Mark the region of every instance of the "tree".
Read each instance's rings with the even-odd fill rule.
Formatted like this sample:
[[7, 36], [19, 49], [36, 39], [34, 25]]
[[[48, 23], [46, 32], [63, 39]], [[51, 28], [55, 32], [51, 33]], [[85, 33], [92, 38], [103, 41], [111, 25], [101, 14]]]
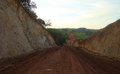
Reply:
[[45, 26], [51, 26], [51, 22], [50, 19], [45, 22]]
[[24, 7], [31, 10], [35, 8], [37, 8], [36, 3], [35, 2], [31, 2], [31, 0], [19, 0], [19, 1], [23, 6]]
[[67, 37], [67, 33], [62, 30], [58, 29], [53, 29], [47, 28], [47, 30], [51, 35], [54, 39], [56, 44], [59, 45], [64, 45], [66, 42]]
[[20, 3], [26, 10], [32, 17], [36, 19], [37, 17], [36, 12], [35, 14], [34, 10], [31, 10], [37, 8], [36, 3], [35, 2], [31, 2], [31, 0], [19, 0]]
[[50, 20], [45, 21], [40, 18], [38, 18], [37, 21], [44, 26], [51, 26], [51, 24]]
[[36, 3], [35, 2], [31, 2], [30, 5], [30, 9], [34, 9], [37, 8]]
[[40, 24], [45, 25], [45, 21], [40, 18], [37, 19], [37, 20]]

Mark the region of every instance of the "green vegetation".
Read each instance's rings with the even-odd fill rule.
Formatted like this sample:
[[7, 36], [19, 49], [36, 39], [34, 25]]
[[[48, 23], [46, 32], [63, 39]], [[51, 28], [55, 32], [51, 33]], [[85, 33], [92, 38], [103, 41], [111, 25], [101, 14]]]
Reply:
[[67, 33], [62, 30], [58, 29], [47, 29], [47, 30], [51, 35], [54, 39], [57, 45], [63, 45], [66, 41], [67, 37]]
[[49, 28], [47, 29], [48, 31], [55, 40], [55, 41], [57, 45], [62, 45], [66, 42], [67, 36], [68, 31], [69, 32], [73, 32], [77, 40], [83, 40], [91, 36], [98, 31], [96, 30], [83, 28], [75, 29], [54, 29], [50, 28], [52, 29]]
[[79, 32], [74, 32], [74, 34], [77, 40], [82, 40], [88, 37], [87, 36], [85, 33]]
[[80, 29], [74, 29], [72, 30], [77, 40], [83, 40], [91, 36], [98, 31], [96, 30], [83, 28], [78, 28]]

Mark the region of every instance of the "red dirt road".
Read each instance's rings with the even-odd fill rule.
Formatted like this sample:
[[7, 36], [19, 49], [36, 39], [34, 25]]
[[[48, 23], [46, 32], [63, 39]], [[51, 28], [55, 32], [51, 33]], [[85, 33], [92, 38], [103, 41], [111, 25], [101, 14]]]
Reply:
[[111, 61], [108, 59], [104, 59], [100, 57], [89, 54], [79, 49], [73, 48], [74, 47], [69, 47], [65, 46], [67, 47], [58, 47], [49, 49], [44, 51], [42, 55], [41, 54], [37, 54], [33, 56], [29, 57], [31, 58], [23, 59], [25, 60], [18, 63], [14, 64], [11, 66], [7, 68], [3, 69], [1, 69], [0, 74], [120, 74], [120, 62], [115, 61]]

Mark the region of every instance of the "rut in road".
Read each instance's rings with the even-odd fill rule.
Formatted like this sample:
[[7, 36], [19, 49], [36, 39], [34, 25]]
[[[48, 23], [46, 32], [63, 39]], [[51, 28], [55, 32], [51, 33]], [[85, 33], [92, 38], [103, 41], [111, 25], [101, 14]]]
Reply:
[[63, 46], [65, 47], [58, 47], [49, 49], [45, 51], [42, 55], [38, 54], [35, 55], [19, 63], [15, 64], [15, 65], [0, 71], [0, 74], [120, 74], [120, 62], [108, 60], [109, 59], [104, 59], [100, 57], [92, 55], [81, 50], [73, 47]]

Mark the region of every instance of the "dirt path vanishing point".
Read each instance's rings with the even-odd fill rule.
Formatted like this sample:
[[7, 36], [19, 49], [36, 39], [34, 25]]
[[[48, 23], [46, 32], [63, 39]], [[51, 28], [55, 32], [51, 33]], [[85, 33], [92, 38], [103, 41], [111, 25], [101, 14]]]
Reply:
[[112, 61], [98, 57], [99, 56], [94, 56], [83, 51], [82, 50], [71, 47], [63, 46], [65, 47], [58, 47], [49, 49], [44, 52], [44, 54], [40, 55], [41, 54], [37, 54], [27, 59], [23, 59], [25, 60], [21, 62], [13, 65], [13, 66], [7, 68], [0, 71], [0, 74], [120, 74], [120, 62], [114, 61]]

